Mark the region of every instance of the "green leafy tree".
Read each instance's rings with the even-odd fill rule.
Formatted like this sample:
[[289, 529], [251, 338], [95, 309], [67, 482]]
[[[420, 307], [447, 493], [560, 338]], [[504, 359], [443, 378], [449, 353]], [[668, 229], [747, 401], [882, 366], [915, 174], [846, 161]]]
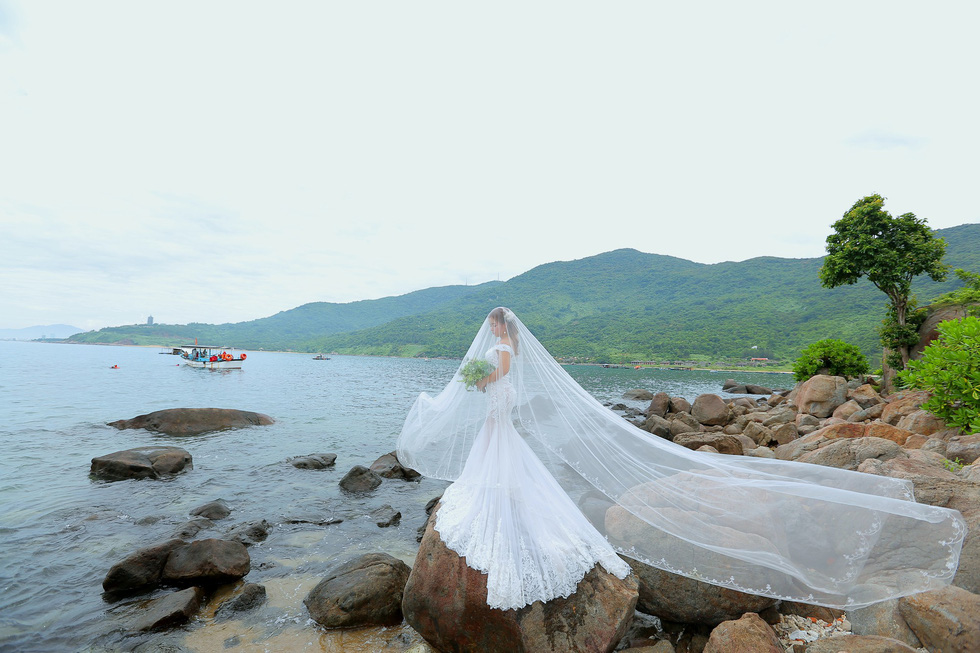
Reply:
[[902, 347], [910, 348], [917, 344], [920, 338], [918, 330], [928, 315], [928, 310], [924, 308], [918, 308], [917, 301], [914, 296], [909, 299], [906, 309], [906, 322], [903, 326], [899, 324], [894, 306], [888, 305], [886, 318], [882, 320], [882, 325], [879, 330], [879, 334], [882, 345], [888, 351], [887, 362], [893, 369], [901, 370], [904, 366], [901, 351]]
[[921, 406], [950, 425], [972, 432], [980, 432], [980, 317], [969, 316], [962, 319], [943, 322], [938, 326], [939, 337], [926, 346], [919, 360], [911, 361], [907, 369], [898, 375], [908, 386], [929, 391], [933, 395]]
[[828, 374], [836, 376], [855, 376], [869, 372], [869, 365], [866, 358], [858, 347], [837, 339], [824, 339], [811, 344], [803, 350], [793, 366], [794, 377], [798, 381], [803, 381], [817, 374]]
[[968, 311], [970, 315], [980, 316], [980, 274], [967, 271], [963, 269], [955, 269], [954, 274], [966, 285], [959, 289], [942, 295], [933, 301], [933, 305], [950, 305], [954, 304], [971, 305]]
[[[938, 238], [925, 222], [911, 213], [905, 213], [895, 218], [883, 209], [884, 198], [875, 194], [858, 200], [844, 216], [833, 225], [834, 231], [826, 240], [827, 255], [819, 273], [822, 286], [829, 288], [856, 283], [861, 277], [865, 277], [888, 297], [899, 331], [905, 327], [913, 277], [925, 274], [935, 281], [945, 281], [947, 268], [942, 262], [946, 247], [945, 239]], [[904, 339], [898, 349], [903, 369], [908, 363], [908, 347]]]

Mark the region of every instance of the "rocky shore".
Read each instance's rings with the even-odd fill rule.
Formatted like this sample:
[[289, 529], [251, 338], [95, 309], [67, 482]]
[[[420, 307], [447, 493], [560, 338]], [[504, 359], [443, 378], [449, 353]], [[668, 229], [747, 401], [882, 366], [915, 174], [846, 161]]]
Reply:
[[[917, 391], [881, 396], [872, 380], [817, 376], [788, 390], [727, 385], [725, 394], [746, 394], [732, 399], [705, 393], [692, 402], [662, 393], [635, 391], [613, 408], [649, 434], [698, 451], [794, 460], [911, 480], [917, 501], [959, 510], [970, 526], [953, 586], [847, 612], [749, 595], [668, 573], [627, 558], [634, 573], [622, 581], [594, 568], [570, 597], [509, 611], [487, 609], [485, 579], [443, 544], [431, 523], [440, 497], [432, 497], [413, 567], [381, 550], [336, 560], [302, 601], [316, 629], [410, 628], [422, 638], [404, 638], [402, 646], [384, 650], [449, 651], [626, 651], [630, 653], [707, 653], [764, 651], [802, 653], [913, 651], [971, 652], [980, 650], [980, 436], [950, 429], [919, 407], [928, 395]], [[265, 605], [266, 587], [247, 581], [252, 565], [249, 548], [266, 539], [273, 526], [264, 520], [234, 523], [233, 510], [221, 500], [196, 507], [174, 538], [137, 548], [107, 570], [102, 584], [106, 602], [141, 600], [130, 630], [135, 634], [178, 628], [192, 619], [218, 622]], [[174, 474], [194, 474], [191, 452], [169, 445], [121, 451], [93, 458], [91, 475], [113, 483], [142, 478], [154, 483]], [[384, 483], [414, 483], [419, 477], [390, 453], [366, 465], [355, 464], [337, 481], [345, 494], [368, 496]], [[310, 473], [336, 467], [336, 455], [316, 452], [284, 461]], [[380, 529], [399, 523], [401, 511], [386, 504], [370, 514]], [[230, 523], [219, 537], [196, 537], [225, 521]], [[267, 423], [247, 419], [229, 428]], [[229, 651], [237, 647], [233, 637], [224, 644]]]

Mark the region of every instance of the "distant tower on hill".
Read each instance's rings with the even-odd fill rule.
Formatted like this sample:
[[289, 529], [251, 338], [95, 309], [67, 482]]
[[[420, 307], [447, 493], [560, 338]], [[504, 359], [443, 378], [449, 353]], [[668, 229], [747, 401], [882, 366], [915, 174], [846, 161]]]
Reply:
[[147, 317], [147, 325], [153, 325], [153, 316], [152, 315]]

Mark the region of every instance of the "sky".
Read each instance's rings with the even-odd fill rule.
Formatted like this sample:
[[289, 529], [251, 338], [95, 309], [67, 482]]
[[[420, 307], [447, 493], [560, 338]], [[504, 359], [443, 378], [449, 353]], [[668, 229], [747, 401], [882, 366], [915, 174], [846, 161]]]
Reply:
[[0, 1], [0, 329], [64, 323], [85, 329], [136, 323], [238, 322], [263, 317], [313, 301], [346, 302], [397, 295], [430, 287], [506, 280], [540, 265], [626, 248], [709, 263], [764, 257], [821, 257], [832, 225], [861, 197], [879, 192], [893, 216], [912, 211], [935, 229], [980, 221], [975, 195], [980, 164], [979, 3], [886, 1], [516, 2], [283, 2]]

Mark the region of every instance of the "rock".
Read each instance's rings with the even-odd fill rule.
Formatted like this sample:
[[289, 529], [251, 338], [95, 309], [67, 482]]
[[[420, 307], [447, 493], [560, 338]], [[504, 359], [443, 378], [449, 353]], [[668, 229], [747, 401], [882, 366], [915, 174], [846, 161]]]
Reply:
[[220, 520], [230, 515], [230, 510], [223, 500], [217, 500], [203, 505], [191, 511], [189, 515], [203, 517], [210, 520]]
[[192, 435], [228, 429], [271, 424], [275, 422], [272, 418], [264, 414], [233, 409], [209, 408], [176, 408], [157, 411], [127, 420], [118, 420], [107, 424], [118, 429], [143, 429], [173, 435]]
[[953, 460], [957, 460], [962, 464], [970, 464], [980, 458], [980, 433], [961, 436], [953, 436], [947, 440], [944, 454], [946, 458]]
[[799, 457], [797, 461], [851, 470], [856, 470], [863, 461], [870, 459], [885, 461], [904, 454], [901, 447], [893, 442], [884, 439], [872, 437], [864, 437], [849, 439], [837, 440]]
[[194, 539], [200, 531], [210, 529], [214, 527], [214, 523], [210, 520], [202, 517], [197, 517], [186, 522], [174, 532], [175, 537], [186, 540]]
[[287, 459], [295, 467], [301, 469], [320, 470], [329, 468], [334, 466], [336, 461], [337, 455], [332, 453], [321, 453], [317, 454], [310, 454], [305, 456]]
[[370, 513], [372, 518], [376, 521], [377, 526], [382, 528], [389, 527], [398, 523], [402, 517], [401, 513], [393, 509], [392, 506], [386, 504]]
[[822, 426], [821, 420], [818, 418], [806, 413], [798, 413], [795, 422], [797, 424], [798, 428], [808, 426]]
[[899, 612], [925, 647], [933, 651], [943, 651], [943, 653], [974, 653], [980, 650], [980, 596], [954, 586], [949, 586], [942, 589], [916, 594], [899, 599]]
[[192, 457], [185, 449], [169, 446], [145, 446], [116, 452], [91, 459], [91, 474], [100, 479], [112, 481], [128, 479], [155, 478], [177, 474], [193, 468]]
[[690, 413], [691, 409], [691, 404], [684, 397], [672, 397], [670, 400], [670, 412], [673, 413], [682, 413], [680, 412]]
[[464, 560], [444, 545], [430, 520], [405, 590], [402, 606], [406, 621], [438, 650], [460, 653], [498, 651], [521, 653], [611, 651], [623, 637], [633, 616], [637, 598], [637, 581], [631, 576], [621, 580], [597, 567], [590, 571], [579, 584], [576, 592], [564, 599], [558, 598], [546, 603], [537, 602], [516, 610], [491, 609], [487, 604], [486, 576], [466, 565]]
[[763, 425], [769, 428], [788, 423], [795, 423], [796, 419], [798, 415], [796, 411], [789, 407], [783, 407], [778, 409], [770, 411], [762, 422]]
[[845, 402], [848, 389], [846, 379], [838, 376], [816, 375], [799, 385], [795, 401], [800, 411], [822, 418], [830, 416], [836, 408]]
[[245, 576], [250, 571], [250, 558], [245, 545], [237, 541], [213, 539], [205, 539], [196, 541], [177, 547], [170, 553], [163, 571], [163, 580], [179, 585], [215, 585], [235, 581]]
[[224, 620], [234, 618], [236, 614], [252, 610], [260, 606], [266, 602], [267, 598], [266, 588], [262, 585], [253, 583], [246, 583], [242, 586], [240, 594], [222, 603], [215, 613], [216, 620]]
[[856, 412], [846, 419], [847, 421], [854, 422], [873, 420], [880, 418], [886, 405], [882, 403], [874, 405]]
[[700, 424], [707, 425], [718, 425], [722, 426], [728, 423], [731, 418], [731, 411], [727, 404], [717, 395], [713, 394], [702, 394], [696, 398], [693, 405], [691, 414]]
[[920, 409], [900, 418], [896, 426], [903, 429], [916, 433], [924, 435], [931, 435], [938, 432], [943, 431], [946, 427], [945, 423], [928, 411]]
[[240, 542], [246, 546], [250, 546], [266, 540], [273, 526], [267, 521], [262, 519], [241, 524], [234, 527], [226, 534], [226, 539], [232, 540]]
[[670, 407], [670, 398], [668, 394], [664, 392], [659, 392], [652, 397], [651, 401], [646, 410], [646, 414], [648, 417], [653, 416], [665, 417]]
[[186, 545], [185, 541], [178, 539], [172, 539], [165, 542], [138, 550], [126, 558], [112, 566], [102, 582], [103, 589], [108, 592], [126, 592], [154, 587], [160, 583], [167, 559], [172, 551], [177, 547]]
[[822, 620], [828, 624], [833, 622], [844, 615], [844, 611], [827, 607], [801, 603], [790, 601], [782, 601], [779, 606], [779, 613], [785, 615], [795, 615], [803, 617]]
[[349, 628], [365, 626], [392, 626], [401, 623], [403, 592], [411, 571], [407, 564], [385, 553], [371, 553], [350, 559], [331, 568], [325, 577], [312, 589], [304, 600], [312, 618], [318, 623], [328, 628]]
[[656, 414], [651, 414], [640, 426], [641, 429], [659, 437], [670, 439], [670, 422], [666, 419]]
[[670, 423], [670, 434], [674, 437], [683, 433], [698, 432], [701, 430], [701, 425], [694, 417], [687, 413], [673, 413]]
[[633, 389], [625, 391], [622, 398], [630, 400], [648, 401], [652, 400], [654, 396], [653, 392], [643, 389]]
[[744, 452], [741, 442], [736, 436], [727, 435], [722, 433], [694, 433], [688, 432], [675, 436], [673, 440], [674, 443], [693, 450], [697, 450], [705, 446], [711, 447], [720, 453], [731, 455], [742, 455]]
[[866, 425], [865, 432], [865, 436], [870, 437], [876, 437], [889, 440], [902, 446], [912, 434], [911, 432], [896, 426], [893, 426], [881, 421], [874, 421]]
[[370, 470], [385, 478], [402, 478], [406, 480], [415, 480], [421, 477], [420, 473], [412, 469], [402, 466], [398, 460], [396, 452], [393, 451], [380, 457], [370, 466]]
[[899, 610], [899, 599], [890, 599], [861, 608], [848, 611], [848, 619], [851, 623], [851, 631], [856, 635], [875, 635], [887, 637], [900, 641], [914, 648], [921, 647], [921, 642], [909, 627]]
[[733, 407], [740, 407], [744, 408], [748, 411], [757, 408], [757, 405], [755, 401], [749, 398], [745, 397], [741, 397], [734, 399], [731, 403]]
[[775, 436], [771, 430], [758, 422], [748, 422], [743, 431], [743, 434], [759, 446], [766, 446], [775, 440]]
[[839, 653], [843, 652], [850, 653], [916, 653], [916, 649], [909, 646], [900, 641], [888, 637], [869, 635], [842, 635], [840, 636], [826, 637], [806, 645], [805, 653]]
[[759, 612], [776, 604], [776, 599], [742, 593], [734, 590], [702, 582], [662, 570], [630, 558], [624, 558], [633, 570], [638, 582], [639, 597], [637, 607], [643, 613], [653, 615], [663, 620], [681, 623], [695, 623], [713, 625], [739, 617], [747, 612]]
[[722, 387], [723, 391], [729, 391], [730, 389], [739, 385], [734, 379], [729, 378], [725, 380]]
[[929, 398], [930, 394], [925, 391], [910, 391], [890, 396], [889, 400], [882, 413], [881, 420], [888, 424], [897, 425], [900, 419], [918, 410], [922, 404]]
[[340, 487], [349, 492], [359, 493], [373, 490], [382, 484], [382, 477], [375, 472], [361, 465], [356, 465], [343, 477], [339, 483]]
[[198, 587], [191, 587], [181, 591], [173, 592], [148, 602], [141, 615], [133, 625], [132, 630], [138, 632], [164, 630], [187, 622], [198, 610], [204, 597], [204, 591]]
[[798, 430], [794, 422], [789, 422], [791, 423], [782, 424], [772, 429], [771, 434], [772, 432], [771, 438], [779, 445], [787, 444], [797, 439], [799, 436]]
[[833, 412], [832, 417], [844, 420], [848, 420], [853, 414], [862, 410], [859, 404], [855, 401], [849, 400], [837, 407]]
[[704, 649], [704, 653], [785, 653], [773, 629], [756, 613], [748, 612], [737, 620], [725, 621], [714, 628]]
[[847, 399], [855, 401], [863, 409], [867, 409], [872, 406], [885, 403], [884, 399], [880, 396], [872, 385], [868, 384], [863, 384], [854, 389], [850, 389], [847, 393]]

